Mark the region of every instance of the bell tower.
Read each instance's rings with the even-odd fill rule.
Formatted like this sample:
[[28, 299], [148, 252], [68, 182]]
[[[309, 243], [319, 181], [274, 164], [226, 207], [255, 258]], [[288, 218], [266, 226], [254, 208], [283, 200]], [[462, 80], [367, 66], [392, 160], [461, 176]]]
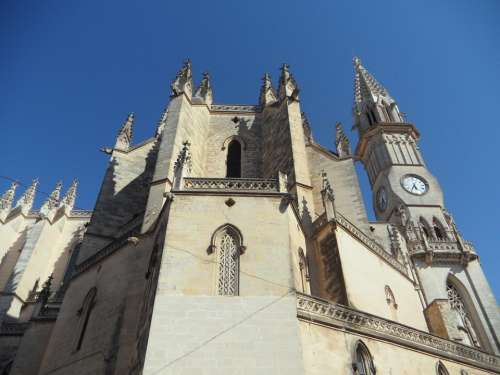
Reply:
[[500, 316], [496, 310], [496, 302], [488, 285], [484, 283], [485, 278], [473, 245], [462, 237], [452, 217], [445, 208], [442, 190], [437, 180], [426, 167], [417, 143], [420, 136], [418, 129], [406, 120], [393, 97], [361, 64], [359, 58], [354, 58], [355, 73], [354, 104], [353, 108], [354, 126], [359, 136], [356, 155], [366, 169], [371, 186], [374, 210], [378, 222], [389, 223], [393, 231], [404, 238], [404, 251], [410, 265], [417, 274], [419, 282], [416, 288], [422, 290], [426, 307], [424, 312], [431, 332], [459, 342], [495, 352], [499, 351]]
[[354, 58], [355, 72], [355, 95], [353, 112], [354, 118], [354, 127], [358, 130], [359, 138], [356, 154], [362, 162], [367, 172], [372, 189], [375, 214], [378, 220], [383, 221], [401, 223], [401, 218], [422, 216], [424, 221], [429, 223], [429, 228], [424, 228], [430, 231], [432, 222], [445, 223], [445, 218], [442, 211], [443, 203], [443, 195], [437, 180], [427, 169], [417, 144], [420, 135], [418, 129], [412, 124], [407, 122], [404, 115], [399, 109], [397, 103], [389, 93], [361, 64], [359, 58]]

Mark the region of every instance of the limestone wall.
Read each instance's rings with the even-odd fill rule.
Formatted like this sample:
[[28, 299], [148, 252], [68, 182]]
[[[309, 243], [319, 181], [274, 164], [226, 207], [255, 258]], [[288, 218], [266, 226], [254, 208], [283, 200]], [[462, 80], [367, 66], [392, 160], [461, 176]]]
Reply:
[[371, 337], [367, 337], [314, 324], [304, 321], [300, 321], [300, 332], [302, 340], [302, 346], [308, 349], [303, 352], [306, 371], [305, 374], [310, 375], [339, 374], [352, 374], [352, 364], [355, 359], [354, 354], [357, 341], [361, 339], [372, 355], [377, 374], [408, 375], [430, 375], [437, 374], [436, 365], [440, 359], [451, 375], [458, 374], [463, 369], [470, 375], [493, 374], [493, 372], [483, 370], [445, 359], [441, 357], [413, 350]]
[[[128, 373], [136, 356], [137, 322], [144, 295], [145, 275], [152, 246], [150, 237], [143, 237], [137, 246], [130, 244], [121, 248], [114, 253], [72, 280], [63, 303], [43, 360], [40, 373], [61, 374], [115, 374]], [[97, 294], [80, 349], [76, 351], [76, 344], [79, 333], [78, 329], [81, 316], [79, 312], [87, 294], [92, 287], [97, 287]]]
[[386, 297], [385, 290], [386, 284], [390, 287], [394, 295], [397, 305], [397, 321], [427, 332], [427, 327], [423, 313], [423, 308], [416, 290], [412, 282], [388, 264], [341, 228], [337, 228], [336, 232], [339, 250], [344, 276], [349, 304], [356, 309], [389, 319], [393, 319]]
[[[209, 131], [208, 139], [201, 141], [206, 144], [207, 150], [204, 177], [217, 177], [222, 178], [226, 177], [226, 169], [227, 145], [233, 137], [242, 143], [241, 173], [241, 177], [246, 178], [259, 178], [262, 176], [261, 167], [262, 162], [260, 153], [261, 149], [261, 140], [260, 136], [261, 128], [261, 123], [257, 121], [253, 114], [237, 114], [231, 113], [219, 114], [215, 113], [210, 115]], [[238, 120], [236, 123], [232, 120], [238, 116]]]
[[[244, 369], [249, 373], [278, 373], [303, 374], [300, 343], [298, 337], [295, 301], [293, 291], [297, 282], [292, 271], [293, 263], [290, 248], [304, 243], [296, 236], [291, 240], [289, 233], [290, 221], [286, 210], [280, 209], [281, 197], [232, 196], [236, 204], [228, 208], [224, 203], [228, 196], [211, 196], [176, 194], [171, 209], [149, 337], [144, 374], [150, 374], [160, 370], [166, 374], [195, 374], [201, 372], [224, 374], [234, 374], [237, 369]], [[215, 254], [207, 252], [213, 232], [227, 222], [240, 229], [246, 250], [240, 257], [240, 273], [239, 296], [217, 296], [216, 279], [218, 264]]]

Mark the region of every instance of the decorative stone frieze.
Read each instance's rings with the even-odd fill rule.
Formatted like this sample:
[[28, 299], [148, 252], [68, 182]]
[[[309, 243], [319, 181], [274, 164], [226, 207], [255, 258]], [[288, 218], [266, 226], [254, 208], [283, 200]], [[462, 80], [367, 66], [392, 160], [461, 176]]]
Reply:
[[338, 304], [333, 303], [308, 295], [297, 293], [297, 315], [301, 320], [328, 325], [393, 342], [411, 349], [415, 349], [485, 369], [495, 371], [500, 371], [500, 358], [477, 349], [452, 341], [441, 338], [420, 330], [413, 328]]

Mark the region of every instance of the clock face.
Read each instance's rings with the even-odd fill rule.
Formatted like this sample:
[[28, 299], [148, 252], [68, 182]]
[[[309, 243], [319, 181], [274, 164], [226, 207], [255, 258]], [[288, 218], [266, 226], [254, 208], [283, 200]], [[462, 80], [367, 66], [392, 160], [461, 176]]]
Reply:
[[380, 211], [385, 211], [385, 210], [387, 207], [387, 195], [386, 191], [384, 187], [382, 187], [378, 190], [377, 195], [377, 205]]
[[405, 190], [412, 194], [417, 195], [422, 195], [426, 193], [428, 189], [428, 185], [427, 184], [421, 177], [414, 175], [407, 175], [403, 177], [402, 181], [402, 185]]

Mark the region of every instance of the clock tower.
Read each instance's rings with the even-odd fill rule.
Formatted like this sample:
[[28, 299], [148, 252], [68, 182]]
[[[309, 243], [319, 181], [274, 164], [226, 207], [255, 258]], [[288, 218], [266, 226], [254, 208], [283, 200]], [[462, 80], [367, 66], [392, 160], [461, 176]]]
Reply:
[[418, 223], [422, 223], [424, 231], [431, 232], [436, 225], [439, 236], [446, 234], [439, 231], [450, 231], [443, 210], [443, 195], [438, 181], [427, 169], [417, 143], [420, 135], [418, 129], [412, 124], [407, 122], [404, 115], [399, 109], [396, 102], [387, 91], [361, 64], [359, 59], [355, 57], [355, 84], [354, 125], [359, 135], [359, 141], [356, 151], [357, 156], [362, 162], [367, 172], [372, 189], [374, 210], [378, 220], [392, 223], [401, 224], [401, 219], [416, 218]]
[[[355, 58], [354, 128], [358, 130], [359, 140], [356, 150], [356, 155], [366, 169], [372, 189], [374, 210], [377, 220], [371, 227], [376, 238], [384, 235], [379, 228], [386, 226], [391, 238], [391, 248], [398, 252], [397, 257], [404, 259], [417, 278], [415, 287], [421, 293], [425, 308], [424, 313], [431, 332], [469, 345], [496, 352], [500, 352], [500, 321], [493, 295], [487, 284], [477, 255], [472, 244], [462, 238], [449, 212], [445, 209], [442, 190], [437, 180], [427, 168], [417, 144], [420, 135], [418, 129], [406, 120], [395, 101], [388, 92], [361, 64], [359, 59]], [[459, 305], [450, 303], [456, 295], [461, 295]]]

